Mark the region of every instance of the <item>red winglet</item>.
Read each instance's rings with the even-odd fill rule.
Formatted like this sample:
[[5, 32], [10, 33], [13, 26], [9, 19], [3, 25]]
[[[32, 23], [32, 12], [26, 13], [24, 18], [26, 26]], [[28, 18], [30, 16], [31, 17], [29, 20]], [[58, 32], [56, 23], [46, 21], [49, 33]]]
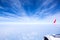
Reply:
[[53, 23], [55, 24], [56, 23], [56, 19], [55, 18]]

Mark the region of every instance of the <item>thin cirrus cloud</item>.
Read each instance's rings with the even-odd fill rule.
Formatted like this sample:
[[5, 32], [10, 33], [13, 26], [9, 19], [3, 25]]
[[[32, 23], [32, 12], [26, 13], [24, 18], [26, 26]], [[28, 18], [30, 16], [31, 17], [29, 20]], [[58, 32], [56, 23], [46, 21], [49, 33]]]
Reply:
[[[14, 23], [17, 22], [18, 23], [19, 22], [19, 23], [27, 23], [28, 24], [30, 23], [31, 24], [31, 23], [34, 24], [34, 23], [37, 23], [37, 24], [51, 24], [54, 18], [55, 15], [57, 20], [60, 20], [59, 18], [59, 16], [57, 16], [59, 14], [60, 15], [60, 12], [59, 11], [57, 11], [54, 13], [55, 10], [54, 9], [58, 9], [58, 8], [56, 8], [58, 3], [58, 2], [56, 2], [57, 0], [55, 1], [54, 0], [43, 0], [43, 1], [41, 0], [41, 1], [38, 0], [35, 0], [36, 5], [34, 4], [34, 0], [31, 1], [31, 0], [26, 0], [24, 1], [24, 0], [9, 0], [8, 1], [6, 0], [5, 2], [4, 0], [0, 0], [1, 4], [0, 4], [1, 7], [0, 7], [0, 21], [2, 21], [2, 22], [14, 22]], [[39, 3], [39, 5], [38, 5], [38, 1], [42, 3]], [[51, 20], [48, 19], [52, 18]], [[35, 8], [34, 5], [35, 5]], [[42, 4], [40, 5], [40, 4]], [[28, 14], [30, 14], [28, 15]], [[37, 1], [37, 2], [36, 2]], [[42, 2], [41, 1], [42, 1]], [[32, 2], [32, 3], [31, 3]], [[6, 3], [6, 4], [5, 3]], [[37, 6], [36, 6], [37, 5]], [[53, 11], [53, 12], [52, 12]], [[59, 13], [58, 12], [59, 12]], [[30, 15], [30, 16], [29, 16]], [[58, 19], [57, 19], [58, 18]], [[58, 23], [58, 22], [57, 23]]]
[[[50, 14], [53, 14], [53, 13], [51, 13], [53, 10], [56, 9], [56, 6], [57, 6], [57, 2], [54, 3], [54, 0], [46, 0], [46, 1], [43, 1], [42, 5], [36, 11], [34, 16], [36, 15], [44, 16], [45, 17], [44, 15], [50, 15]], [[57, 12], [57, 11], [56, 11]], [[47, 14], [46, 14], [47, 13]], [[55, 14], [55, 13], [54, 13]]]
[[43, 19], [35, 17], [21, 17], [17, 18], [11, 17], [10, 18], [0, 17], [0, 22], [1, 20], [0, 24], [55, 24], [53, 23], [55, 18], [57, 20], [56, 24], [60, 24], [60, 20], [59, 22], [60, 18], [59, 19], [60, 14], [59, 14], [60, 12], [56, 14], [55, 15], [51, 15], [47, 16], [44, 18]]
[[57, 4], [53, 4], [52, 6], [51, 4], [51, 7], [41, 10], [37, 10], [34, 16], [38, 14], [38, 15], [42, 16], [41, 15], [43, 16], [46, 15], [50, 15], [52, 13], [49, 13], [53, 10], [50, 9], [53, 9], [56, 5]]

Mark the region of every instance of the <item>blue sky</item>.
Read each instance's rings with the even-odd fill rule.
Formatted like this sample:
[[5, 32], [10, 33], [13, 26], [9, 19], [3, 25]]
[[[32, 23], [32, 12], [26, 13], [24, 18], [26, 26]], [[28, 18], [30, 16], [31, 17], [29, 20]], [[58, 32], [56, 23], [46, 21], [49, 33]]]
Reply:
[[[42, 16], [43, 17], [44, 16], [45, 17], [45, 13], [48, 13], [49, 12], [49, 16], [50, 14], [55, 14], [55, 13], [60, 11], [60, 0], [0, 0], [0, 16], [3, 16], [4, 15], [4, 16], [10, 16], [9, 14], [14, 14], [18, 16], [19, 15], [19, 16], [22, 16], [22, 12], [24, 12], [27, 16], [32, 16], [36, 14], [37, 15], [38, 14], [38, 16]], [[7, 14], [3, 12], [7, 12]], [[43, 12], [43, 13], [40, 13], [40, 12]], [[41, 15], [39, 15], [39, 14], [41, 14]], [[45, 11], [42, 11], [45, 10]], [[39, 12], [39, 13], [36, 12]], [[8, 14], [8, 13], [10, 13]], [[48, 15], [47, 15], [48, 16]]]
[[[12, 22], [15, 21], [16, 22], [16, 21], [20, 21], [20, 22], [28, 22], [29, 23], [29, 22], [37, 22], [38, 21], [42, 23], [44, 23], [44, 22], [50, 23], [51, 22], [52, 23], [53, 21], [56, 18], [57, 20], [60, 20], [59, 16], [60, 17], [59, 15], [60, 15], [60, 0], [0, 0], [0, 21], [2, 21], [2, 22], [7, 22], [8, 21], [8, 22]], [[33, 21], [30, 21], [33, 20]], [[45, 21], [43, 22], [43, 21]], [[51, 18], [51, 19], [50, 19]], [[43, 20], [43, 21], [42, 20]], [[48, 20], [49, 20], [49, 21]], [[42, 21], [42, 22], [41, 22]], [[58, 21], [59, 22], [59, 21]]]

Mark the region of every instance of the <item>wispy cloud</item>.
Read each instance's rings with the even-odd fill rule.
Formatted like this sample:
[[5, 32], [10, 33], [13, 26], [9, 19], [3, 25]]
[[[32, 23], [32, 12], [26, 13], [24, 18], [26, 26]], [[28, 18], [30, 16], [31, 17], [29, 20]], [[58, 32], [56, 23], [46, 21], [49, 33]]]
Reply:
[[[5, 6], [7, 4], [7, 7], [5, 7], [3, 6], [4, 9], [3, 9], [4, 11], [3, 12], [6, 12], [6, 13], [3, 13], [9, 15], [9, 12], [10, 14], [14, 14], [15, 15], [15, 14], [19, 16], [25, 16], [26, 14], [25, 11], [23, 7], [19, 0], [8, 0], [8, 1], [6, 0], [6, 1], [2, 1], [3, 4], [6, 2]], [[9, 10], [9, 9], [11, 9]], [[8, 13], [7, 13], [8, 12]], [[3, 15], [3, 14], [2, 15]]]
[[[39, 8], [38, 8], [33, 16], [37, 16], [35, 15], [40, 16], [38, 15], [42, 16], [41, 15], [43, 16], [46, 15], [46, 16], [54, 13], [49, 13], [58, 5], [55, 3], [53, 3], [52, 2], [54, 1], [50, 2], [51, 0], [50, 0], [48, 1], [45, 3], [45, 0]], [[50, 4], [47, 3], [49, 2], [53, 4]], [[46, 6], [47, 5], [45, 4], [49, 4], [48, 5]], [[49, 6], [50, 5], [50, 6], [51, 7], [47, 7]], [[42, 7], [43, 9], [41, 9]], [[46, 9], [44, 9], [44, 8], [45, 8]]]
[[0, 16], [0, 21], [2, 21], [0, 24], [2, 23], [3, 25], [4, 23], [7, 24], [5, 23], [12, 24], [53, 24], [53, 20], [56, 19], [57, 20], [56, 24], [60, 24], [60, 20], [59, 22], [60, 18], [59, 19], [60, 15], [59, 13], [60, 13], [60, 12], [58, 12], [54, 15], [51, 15], [47, 16], [44, 18], [43, 19], [38, 17], [26, 17], [28, 16], [21, 17], [15, 18], [17, 17], [9, 17], [11, 18], [7, 17], [9, 18], [1, 17]]
[[[42, 5], [35, 11], [35, 13], [33, 14], [33, 16], [29, 17], [25, 11], [23, 6], [22, 6], [22, 4], [20, 0], [10, 0], [11, 4], [10, 6], [11, 6], [11, 8], [14, 12], [16, 12], [16, 14], [13, 13], [9, 13], [9, 12], [2, 12], [3, 14], [2, 15], [4, 14], [7, 15], [7, 17], [4, 16], [2, 18], [0, 17], [1, 18], [0, 21], [8, 21], [13, 23], [15, 23], [15, 20], [17, 23], [23, 24], [24, 23], [24, 24], [26, 23], [26, 24], [51, 24], [51, 22], [52, 20], [47, 20], [53, 17], [52, 16], [54, 16], [54, 15], [50, 15], [54, 13], [51, 13], [52, 9], [54, 9], [56, 7], [57, 4], [56, 3], [52, 3], [54, 0], [46, 0], [46, 1], [43, 1]], [[44, 8], [42, 10], [40, 8], [45, 7], [47, 5], [47, 6], [50, 5], [50, 3], [52, 3], [50, 7], [45, 9]], [[25, 0], [23, 4], [26, 2], [27, 2], [30, 4], [29, 0], [26, 0], [26, 1]], [[44, 17], [44, 19], [40, 18], [41, 16]], [[60, 14], [58, 12], [56, 14]], [[9, 2], [8, 0], [7, 3]], [[48, 18], [48, 16], [50, 17]], [[16, 11], [17, 11], [17, 12]], [[31, 15], [32, 15], [32, 14]], [[7, 19], [6, 19], [7, 18]]]
[[54, 0], [45, 0], [42, 4], [42, 6], [47, 6], [51, 4]]
[[26, 14], [26, 13], [23, 7], [21, 2], [18, 0], [11, 0], [12, 2], [12, 6], [11, 4], [13, 10], [14, 9], [18, 9], [16, 10], [17, 12], [16, 11], [17, 15], [20, 15], [25, 16]]

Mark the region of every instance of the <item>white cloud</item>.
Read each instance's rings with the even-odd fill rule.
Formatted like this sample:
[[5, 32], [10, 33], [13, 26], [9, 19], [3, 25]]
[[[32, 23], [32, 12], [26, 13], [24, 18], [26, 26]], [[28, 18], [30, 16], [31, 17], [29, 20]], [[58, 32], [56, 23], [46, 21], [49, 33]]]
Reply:
[[42, 6], [46, 6], [53, 2], [55, 0], [45, 0], [42, 5]]
[[21, 14], [23, 16], [27, 15], [25, 13], [25, 11], [20, 1], [21, 0], [9, 0], [12, 1], [12, 5], [10, 6], [12, 6], [12, 10], [15, 9], [17, 10], [17, 14], [20, 15]]
[[[25, 17], [19, 17], [19, 18], [5, 18], [5, 17], [0, 17], [0, 20], [2, 19], [4, 22], [2, 22], [0, 21], [0, 37], [1, 39], [5, 39], [6, 40], [7, 39], [7, 40], [14, 39], [16, 38], [16, 40], [18, 39], [21, 39], [22, 40], [23, 39], [29, 40], [29, 39], [39, 39], [39, 38], [42, 39], [42, 38], [39, 37], [41, 37], [44, 36], [45, 34], [53, 34], [53, 33], [59, 33], [59, 29], [60, 29], [60, 27], [59, 27], [60, 25], [56, 25], [54, 26], [53, 21], [56, 18], [57, 21], [56, 24], [60, 24], [60, 12], [57, 13], [55, 15], [49, 15], [49, 16], [47, 16], [44, 19], [38, 18], [37, 17], [27, 17], [26, 15]], [[7, 20], [9, 20], [8, 22], [6, 22]], [[11, 22], [13, 20], [14, 22]], [[14, 20], [15, 19], [15, 20]], [[6, 20], [6, 21], [5, 20]], [[52, 25], [51, 24], [52, 24]]]
[[[44, 14], [44, 15], [50, 15], [50, 12], [52, 11], [53, 8], [55, 8], [57, 4], [54, 3], [54, 4], [51, 5], [49, 8], [46, 8], [46, 9], [40, 10], [40, 9], [37, 9], [37, 11], [35, 13], [34, 16], [36, 16], [36, 15], [38, 16], [38, 15], [43, 15]], [[37, 15], [37, 14], [39, 14]]]
[[[56, 24], [60, 24], [60, 21], [59, 20], [60, 20], [59, 16], [60, 17], [60, 14], [59, 14], [60, 12], [55, 14], [55, 15], [48, 15], [48, 16], [45, 16], [45, 18], [42, 19], [42, 18], [39, 18], [39, 17], [28, 17], [29, 16], [19, 17], [19, 18], [10, 18], [8, 17], [8, 18], [6, 18], [5, 17], [3, 18], [3, 17], [0, 17], [0, 21], [2, 21], [2, 22], [0, 22], [0, 24], [4, 24], [5, 23], [5, 24], [7, 23], [7, 24], [53, 24], [54, 19], [56, 19], [57, 21]], [[2, 20], [3, 20], [3, 21]]]

